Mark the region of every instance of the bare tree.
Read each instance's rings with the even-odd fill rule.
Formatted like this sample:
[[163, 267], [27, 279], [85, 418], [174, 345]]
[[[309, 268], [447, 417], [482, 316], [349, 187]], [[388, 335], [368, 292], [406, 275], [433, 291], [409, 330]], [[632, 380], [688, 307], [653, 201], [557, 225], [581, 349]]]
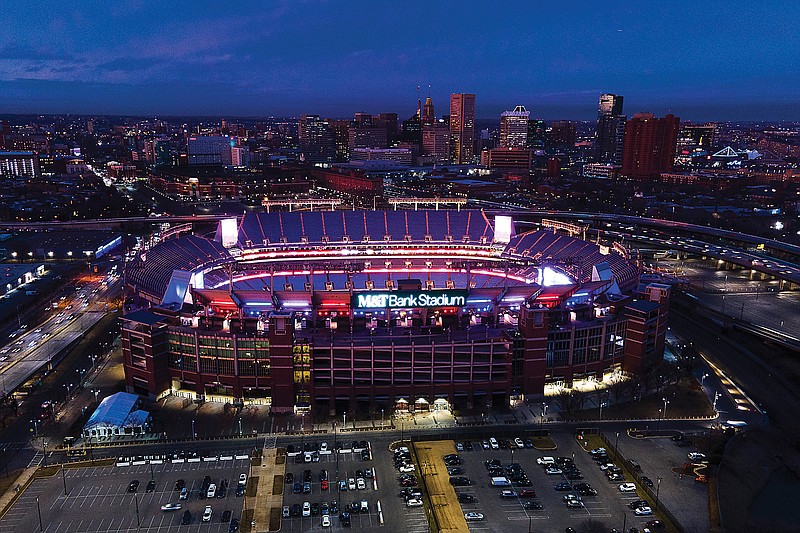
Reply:
[[[630, 380], [617, 374], [615, 374], [611, 379], [607, 385], [606, 389], [610, 395], [613, 402], [617, 403], [628, 387], [628, 383]], [[598, 400], [599, 402], [599, 395]]]

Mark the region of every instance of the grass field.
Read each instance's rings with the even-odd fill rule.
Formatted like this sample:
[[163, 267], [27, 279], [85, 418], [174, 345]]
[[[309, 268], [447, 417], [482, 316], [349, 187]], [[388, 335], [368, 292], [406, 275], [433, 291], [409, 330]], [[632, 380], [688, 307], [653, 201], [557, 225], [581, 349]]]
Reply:
[[457, 500], [455, 491], [449, 480], [447, 469], [442, 457], [455, 451], [454, 441], [426, 441], [414, 444], [415, 453], [419, 463], [419, 472], [420, 482], [424, 482], [424, 495], [430, 508], [434, 514], [439, 531], [460, 532], [465, 533], [469, 531], [461, 506]]

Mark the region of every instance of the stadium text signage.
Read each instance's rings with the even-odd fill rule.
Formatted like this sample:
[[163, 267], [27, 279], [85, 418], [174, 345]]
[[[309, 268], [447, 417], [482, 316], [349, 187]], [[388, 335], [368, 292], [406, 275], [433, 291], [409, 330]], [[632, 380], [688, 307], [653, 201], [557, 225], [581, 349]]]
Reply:
[[467, 291], [454, 289], [450, 290], [371, 292], [359, 293], [352, 296], [351, 305], [352, 309], [383, 309], [433, 307], [454, 307], [466, 305]]

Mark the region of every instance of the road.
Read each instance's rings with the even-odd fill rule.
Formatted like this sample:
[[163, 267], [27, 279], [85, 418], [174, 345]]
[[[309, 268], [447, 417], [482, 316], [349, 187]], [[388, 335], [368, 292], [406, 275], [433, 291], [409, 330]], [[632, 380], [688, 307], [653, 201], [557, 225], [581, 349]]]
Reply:
[[2, 386], [3, 396], [16, 390], [29, 380], [34, 374], [47, 367], [57, 358], [63, 349], [71, 344], [108, 313], [108, 303], [119, 290], [121, 282], [117, 276], [111, 278], [96, 276], [94, 280], [83, 284], [71, 297], [64, 297], [48, 304], [48, 308], [52, 309], [50, 317], [37, 327], [20, 328], [11, 334], [8, 344], [0, 349], [0, 382]]

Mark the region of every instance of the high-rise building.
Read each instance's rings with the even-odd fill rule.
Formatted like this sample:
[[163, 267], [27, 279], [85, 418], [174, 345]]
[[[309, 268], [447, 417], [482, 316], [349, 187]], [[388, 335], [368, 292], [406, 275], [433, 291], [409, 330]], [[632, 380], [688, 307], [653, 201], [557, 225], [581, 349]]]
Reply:
[[545, 121], [540, 119], [528, 119], [527, 147], [531, 149], [543, 149], [546, 147], [547, 135], [547, 127]]
[[680, 125], [680, 118], [671, 114], [659, 119], [650, 113], [638, 113], [626, 122], [622, 163], [622, 175], [632, 179], [653, 179], [663, 172], [668, 172], [672, 170], [675, 156], [677, 138]]
[[457, 164], [464, 164], [473, 162], [474, 152], [475, 100], [475, 95], [466, 93], [450, 94], [450, 109], [451, 159]]
[[550, 145], [554, 147], [574, 147], [577, 138], [576, 133], [576, 123], [571, 121], [554, 121], [551, 125], [549, 136]]
[[328, 121], [322, 119], [317, 115], [308, 115], [301, 115], [298, 126], [299, 143], [304, 159], [311, 162], [330, 162], [334, 160], [336, 156], [336, 144], [334, 136], [328, 125]]
[[374, 124], [385, 129], [386, 131], [387, 139], [390, 144], [398, 140], [398, 115], [395, 113], [380, 113], [377, 117], [373, 117]]
[[518, 105], [511, 111], [506, 111], [501, 114], [500, 131], [500, 148], [525, 148], [527, 145], [529, 112], [523, 105]]
[[231, 148], [231, 165], [239, 167], [248, 167], [250, 163], [250, 152], [248, 146], [235, 146]]
[[423, 126], [427, 125], [431, 125], [435, 123], [436, 119], [435, 120], [434, 106], [432, 100], [430, 96], [428, 96], [423, 107], [422, 116], [422, 122]]
[[20, 151], [18, 152], [0, 152], [0, 176], [24, 177], [33, 178], [41, 176], [41, 168], [39, 158], [35, 152]]
[[621, 156], [624, 137], [624, 122], [626, 118], [622, 113], [623, 103], [623, 96], [608, 93], [600, 94], [598, 110], [597, 130], [595, 140], [596, 158], [603, 162], [614, 162], [618, 163]]
[[444, 162], [448, 160], [450, 155], [450, 130], [446, 125], [436, 123], [423, 126], [422, 142], [423, 146], [423, 155], [428, 156], [433, 158], [435, 162]]
[[198, 135], [188, 138], [188, 161], [189, 165], [231, 165], [231, 147], [233, 143], [232, 139], [228, 136], [203, 136]]

